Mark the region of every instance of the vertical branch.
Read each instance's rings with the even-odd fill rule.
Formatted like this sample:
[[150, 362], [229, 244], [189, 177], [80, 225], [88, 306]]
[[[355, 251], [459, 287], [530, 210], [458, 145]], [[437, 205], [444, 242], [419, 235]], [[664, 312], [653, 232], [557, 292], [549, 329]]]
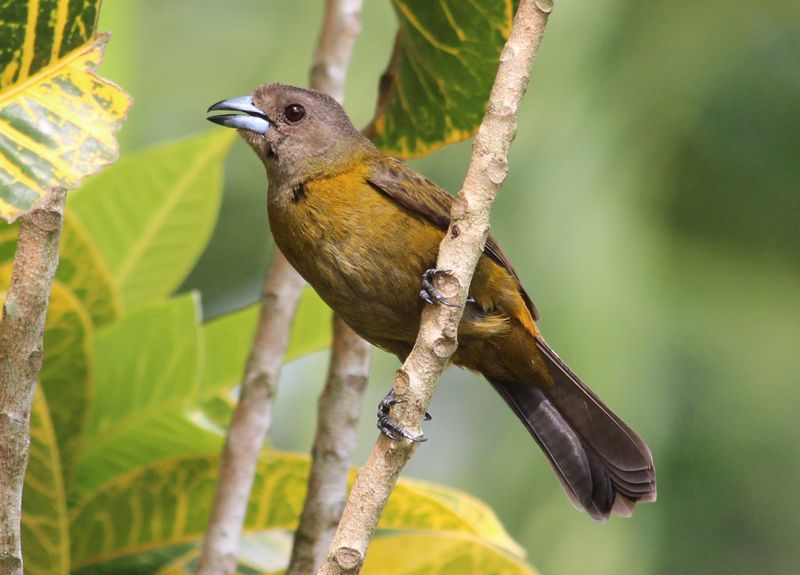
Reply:
[[319, 398], [317, 427], [312, 454], [313, 458], [308, 484], [308, 492], [294, 540], [290, 564], [286, 575], [306, 575], [315, 572], [322, 561], [341, 517], [345, 500], [350, 466], [357, 443], [357, 428], [368, 378], [371, 350], [370, 346], [337, 317], [334, 321], [334, 340], [329, 371], [325, 387]]
[[218, 483], [197, 571], [198, 575], [230, 575], [235, 572], [237, 564], [236, 556], [259, 453], [271, 423], [273, 399], [287, 346], [292, 322], [305, 282], [290, 265], [280, 251], [276, 250], [275, 257], [266, 277], [261, 296], [261, 310], [251, 353], [246, 367], [239, 400], [232, 418], [221, 459]]
[[[307, 494], [295, 536], [287, 575], [305, 575], [315, 572], [323, 558], [343, 511], [346, 494], [349, 468], [357, 445], [357, 428], [368, 378], [371, 354], [371, 346], [357, 335], [338, 317], [333, 318], [333, 342], [330, 365], [325, 387], [319, 399], [317, 424]], [[310, 75], [311, 88], [325, 91], [342, 104], [347, 73], [353, 49], [361, 28], [361, 16], [362, 0], [328, 0]]]
[[315, 50], [314, 59], [310, 75], [310, 87], [327, 93], [339, 102], [343, 103], [347, 73], [353, 49], [361, 29], [361, 12], [363, 0], [327, 0], [323, 23]]
[[62, 227], [66, 189], [54, 189], [35, 210], [21, 219], [20, 230], [12, 275], [3, 310], [3, 318], [0, 324], [0, 573], [11, 575], [23, 575], [20, 531], [22, 494], [30, 442], [30, 412], [43, 357], [43, 335], [50, 290], [59, 260], [59, 240]]
[[[531, 67], [554, 0], [521, 0], [507, 41], [500, 58], [500, 63], [486, 113], [474, 142], [471, 162], [462, 188], [453, 205], [449, 230], [440, 246], [437, 268], [452, 270], [452, 274], [437, 276], [437, 288], [448, 298], [458, 297], [461, 305], [456, 308], [445, 306], [427, 306], [423, 312], [418, 337], [414, 348], [395, 376], [394, 393], [406, 400], [396, 412], [400, 426], [417, 429], [428, 405], [438, 379], [457, 346], [456, 336], [470, 282], [488, 233], [491, 206], [507, 174], [509, 149], [516, 131], [518, 109], [526, 89]], [[359, 474], [348, 498], [344, 513], [319, 574], [326, 575], [357, 574], [362, 567], [370, 539], [402, 468], [418, 446], [408, 441], [397, 442], [381, 436]]]

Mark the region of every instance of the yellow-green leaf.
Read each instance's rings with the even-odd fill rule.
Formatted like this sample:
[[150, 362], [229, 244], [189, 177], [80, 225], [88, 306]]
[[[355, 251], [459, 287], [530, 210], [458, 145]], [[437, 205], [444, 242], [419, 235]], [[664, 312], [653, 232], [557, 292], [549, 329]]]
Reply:
[[[222, 316], [204, 325], [203, 332], [207, 357], [203, 381], [203, 389], [210, 393], [233, 388], [241, 383], [246, 361], [251, 349], [253, 337], [258, 319], [259, 305], [253, 305], [239, 311]], [[313, 352], [329, 347], [332, 339], [331, 322], [332, 312], [311, 288], [306, 288], [302, 294], [294, 320], [285, 359], [288, 362]]]
[[391, 0], [398, 18], [399, 28], [391, 61], [381, 82], [378, 109], [375, 117], [365, 132], [382, 150], [399, 157], [411, 157], [426, 154], [439, 147], [466, 139], [475, 133], [482, 119], [498, 65], [501, 50], [509, 33], [517, 0]]
[[56, 280], [52, 287], [44, 334], [44, 359], [40, 377], [40, 381], [51, 405], [57, 406], [51, 414], [66, 479], [70, 476], [84, 426], [91, 396], [92, 360], [92, 342], [93, 328], [88, 313], [72, 291]]
[[[536, 571], [520, 558], [511, 555], [479, 538], [458, 533], [428, 532], [430, 533], [383, 535], [379, 533], [371, 542], [364, 567], [361, 572], [365, 575], [534, 575]], [[291, 545], [285, 546], [281, 564], [283, 568], [261, 566], [265, 564], [275, 563], [276, 546], [269, 541], [264, 544], [255, 540], [252, 551], [258, 560], [252, 566], [241, 558], [237, 575], [279, 575], [285, 572]], [[156, 575], [191, 575], [195, 572], [200, 553], [199, 547], [193, 547], [159, 570]], [[108, 573], [112, 571], [104, 570], [80, 571], [81, 575]]]
[[371, 543], [362, 572], [366, 575], [535, 575], [535, 571], [518, 557], [512, 556], [476, 537], [458, 533], [427, 533], [423, 534], [396, 535], [376, 538]]
[[194, 296], [188, 295], [149, 306], [132, 313], [96, 334], [93, 347], [94, 365], [94, 396], [89, 411], [74, 478], [70, 485], [70, 496], [77, 501], [117, 475], [158, 459], [185, 453], [205, 453], [220, 446], [220, 436], [198, 428], [185, 414], [198, 402], [199, 376], [202, 370], [202, 344], [200, 339], [198, 302]]
[[222, 168], [227, 151], [234, 139], [235, 133], [215, 131], [209, 134], [189, 138], [125, 156], [113, 166], [87, 181], [81, 188], [69, 195], [68, 208], [97, 248], [114, 282], [120, 291], [124, 308], [132, 309], [168, 296], [177, 288], [194, 265], [212, 233], [216, 221], [222, 190]]
[[[409, 523], [421, 524], [426, 521], [429, 529], [440, 531], [457, 531], [477, 536], [519, 557], [525, 557], [525, 552], [508, 534], [492, 510], [481, 501], [461, 491], [442, 485], [410, 479], [403, 479], [397, 486], [382, 516], [379, 527], [386, 528]], [[421, 517], [420, 514], [428, 514], [427, 518]]]
[[0, 4], [1, 38], [0, 61], [0, 217], [12, 221], [32, 208], [53, 187], [75, 188], [83, 178], [116, 159], [118, 152], [116, 134], [130, 104], [130, 98], [120, 89], [92, 72], [101, 61], [107, 37], [94, 35], [100, 0], [77, 2], [66, 0], [17, 0]]
[[59, 266], [56, 275], [56, 279], [68, 286], [80, 300], [90, 316], [95, 326], [103, 326], [116, 319], [121, 314], [121, 307], [119, 291], [114, 284], [105, 263], [100, 256], [94, 240], [90, 238], [79, 222], [68, 211], [65, 215], [61, 238]]
[[[176, 557], [170, 550], [201, 539], [208, 517], [208, 502], [212, 499], [216, 483], [219, 458], [216, 454], [164, 460], [115, 478], [88, 497], [72, 512], [71, 519], [73, 565], [81, 573], [104, 573], [100, 566], [107, 562], [138, 556], [137, 562], [147, 560], [148, 573], [166, 562], [158, 563], [168, 556], [171, 561]], [[510, 554], [519, 554], [519, 547], [513, 543], [486, 506], [455, 490], [444, 488], [437, 489], [417, 483], [401, 480], [390, 500], [379, 528], [459, 533], [479, 538]], [[305, 495], [309, 460], [306, 456], [277, 452], [266, 452], [259, 461], [245, 523], [246, 531], [295, 528]]]
[[[112, 282], [109, 273], [94, 244], [74, 217], [68, 211], [65, 215], [61, 236], [59, 263], [55, 279], [71, 290], [84, 306], [96, 326], [102, 326], [117, 318], [120, 312], [119, 294]], [[0, 225], [0, 264], [14, 259], [19, 228], [16, 223], [9, 225]]]
[[[239, 543], [237, 575], [265, 575], [269, 574], [278, 575], [284, 572], [288, 562], [292, 544], [291, 534], [283, 530], [271, 530], [266, 532], [252, 533], [244, 533], [241, 537]], [[201, 551], [199, 544], [189, 547], [188, 551], [184, 551], [169, 563], [157, 570], [153, 575], [192, 575], [196, 573]], [[94, 571], [87, 571], [94, 575], [98, 574]]]
[[67, 505], [57, 444], [48, 406], [44, 393], [40, 387], [36, 393], [32, 407], [30, 433], [31, 439], [28, 465], [24, 484], [22, 513], [22, 537], [26, 575], [65, 575], [69, 573], [69, 543]]

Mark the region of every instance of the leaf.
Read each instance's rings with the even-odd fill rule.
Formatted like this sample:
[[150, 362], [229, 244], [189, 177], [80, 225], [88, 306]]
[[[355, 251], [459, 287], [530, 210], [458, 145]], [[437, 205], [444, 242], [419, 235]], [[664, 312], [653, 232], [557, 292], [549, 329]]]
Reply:
[[113, 166], [88, 181], [69, 197], [69, 208], [97, 247], [113, 280], [120, 290], [124, 307], [132, 309], [168, 296], [177, 288], [193, 266], [207, 242], [215, 225], [222, 191], [222, 171], [225, 155], [235, 136], [231, 133], [215, 131], [209, 134], [190, 138], [126, 156]]
[[[55, 431], [61, 463], [66, 478], [69, 474], [86, 415], [91, 389], [91, 339], [93, 328], [88, 313], [72, 291], [56, 279], [52, 285], [44, 334], [44, 357], [39, 379], [49, 401], [58, 407], [49, 416]], [[5, 297], [5, 291], [10, 281], [13, 265], [13, 261], [8, 261], [0, 267], [0, 304]]]
[[[239, 311], [225, 315], [204, 325], [203, 332], [207, 354], [206, 366], [203, 378], [203, 389], [208, 393], [230, 389], [240, 384], [251, 348], [259, 312], [259, 305], [253, 305]], [[331, 322], [332, 312], [311, 288], [306, 288], [302, 294], [294, 320], [285, 359], [288, 362], [313, 352], [329, 347], [332, 339]]]
[[482, 575], [535, 575], [535, 571], [520, 559], [507, 554], [478, 538], [458, 533], [427, 533], [423, 534], [397, 535], [377, 538], [371, 542], [362, 572], [365, 575], [465, 575], [469, 574]]
[[53, 187], [74, 188], [87, 175], [116, 160], [118, 152], [116, 134], [130, 104], [130, 99], [121, 89], [95, 75], [92, 70], [100, 63], [108, 36], [94, 36], [100, 0], [86, 0], [82, 3], [59, 0], [47, 2], [18, 0], [3, 3], [1, 8], [0, 49], [0, 217], [12, 221], [32, 208]]
[[[58, 269], [55, 278], [72, 291], [86, 309], [95, 325], [100, 326], [113, 321], [120, 313], [119, 295], [111, 281], [110, 275], [91, 240], [80, 225], [70, 213], [66, 213], [62, 230]], [[0, 263], [14, 259], [18, 232], [18, 224], [0, 226]]]
[[65, 477], [70, 476], [85, 423], [92, 392], [92, 351], [91, 344], [93, 329], [88, 313], [74, 293], [58, 281], [53, 282], [44, 333], [44, 358], [40, 376], [41, 384], [51, 404], [58, 407], [51, 414]]
[[[256, 533], [246, 533], [241, 536], [237, 555], [238, 563], [236, 575], [242, 575], [283, 574], [288, 563], [292, 545], [292, 537], [290, 533], [280, 530], [271, 530], [266, 532]], [[154, 575], [192, 575], [196, 573], [201, 551], [200, 545], [194, 545], [158, 570]], [[181, 545], [181, 550], [187, 547]]]
[[[157, 561], [177, 558], [166, 550], [201, 540], [208, 517], [208, 502], [212, 499], [216, 483], [219, 458], [217, 454], [164, 460], [115, 478], [82, 502], [72, 513], [71, 520], [73, 566], [81, 573], [103, 573], [99, 566], [109, 561], [119, 561], [140, 554], [147, 554], [147, 570], [128, 573], [148, 573], [165, 564]], [[508, 546], [510, 540], [487, 507], [458, 491], [445, 488], [436, 489], [401, 480], [391, 498], [379, 527], [389, 529], [440, 531], [476, 537], [516, 554], [520, 550], [516, 544]], [[295, 529], [305, 494], [309, 460], [306, 456], [277, 452], [265, 452], [259, 462], [245, 523], [246, 531], [254, 532], [277, 528]]]
[[69, 573], [69, 541], [67, 508], [58, 448], [47, 402], [41, 387], [35, 394], [31, 412], [29, 461], [25, 477], [22, 510], [22, 539], [24, 554], [25, 573], [29, 575], [65, 575]]
[[382, 79], [376, 116], [364, 131], [382, 151], [400, 157], [412, 157], [427, 154], [439, 147], [466, 139], [475, 133], [482, 119], [498, 65], [500, 53], [510, 32], [516, 0], [391, 0], [400, 24], [391, 61]]
[[[446, 486], [410, 479], [403, 479], [396, 487], [382, 516], [379, 527], [385, 528], [414, 522], [419, 525], [426, 523], [427, 529], [447, 531], [458, 531], [476, 536], [518, 557], [525, 557], [525, 551], [508, 534], [492, 510], [481, 501], [463, 492]], [[427, 518], [419, 515], [428, 514]]]
[[197, 401], [202, 354], [200, 341], [198, 304], [194, 296], [188, 295], [140, 309], [95, 335], [93, 350], [95, 361], [94, 397], [89, 412], [74, 481], [71, 485], [71, 495], [77, 498], [84, 496], [115, 476], [157, 459], [181, 453], [207, 452], [220, 446], [220, 437], [200, 429], [184, 415]]
[[55, 278], [69, 287], [87, 310], [95, 326], [99, 327], [114, 321], [121, 313], [121, 305], [119, 292], [113, 283], [105, 263], [101, 258], [93, 239], [89, 237], [78, 221], [70, 213], [66, 213], [61, 236], [60, 257], [59, 265]]

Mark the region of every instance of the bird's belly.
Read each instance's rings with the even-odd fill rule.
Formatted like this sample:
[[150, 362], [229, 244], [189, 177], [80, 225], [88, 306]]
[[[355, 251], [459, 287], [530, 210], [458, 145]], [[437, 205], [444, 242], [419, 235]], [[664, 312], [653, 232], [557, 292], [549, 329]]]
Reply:
[[303, 201], [283, 206], [270, 206], [270, 223], [276, 243], [288, 260], [319, 294], [321, 298], [359, 334], [370, 342], [399, 354], [416, 338], [422, 304], [419, 295], [421, 274], [435, 264], [436, 254], [443, 232], [423, 223], [394, 206], [387, 206], [382, 202], [362, 202], [355, 211], [351, 205], [344, 209], [337, 203], [310, 197]]

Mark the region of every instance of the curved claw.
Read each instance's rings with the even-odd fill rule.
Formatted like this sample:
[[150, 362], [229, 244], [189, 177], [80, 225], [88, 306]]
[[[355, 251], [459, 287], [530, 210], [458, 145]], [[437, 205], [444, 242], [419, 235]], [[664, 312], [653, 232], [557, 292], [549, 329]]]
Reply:
[[434, 287], [433, 282], [434, 277], [438, 274], [443, 274], [447, 275], [452, 274], [451, 270], [428, 269], [423, 273], [421, 280], [422, 289], [420, 292], [420, 297], [429, 304], [434, 305], [441, 304], [450, 307], [458, 307], [458, 305], [448, 302], [442, 293]]
[[[402, 427], [390, 417], [390, 410], [393, 405], [406, 402], [395, 397], [393, 388], [379, 404], [377, 415], [377, 427], [382, 433], [391, 439], [398, 441], [405, 439], [419, 443], [427, 441], [423, 434], [417, 435]], [[425, 421], [429, 421], [431, 418], [430, 414], [426, 412], [425, 417]]]

